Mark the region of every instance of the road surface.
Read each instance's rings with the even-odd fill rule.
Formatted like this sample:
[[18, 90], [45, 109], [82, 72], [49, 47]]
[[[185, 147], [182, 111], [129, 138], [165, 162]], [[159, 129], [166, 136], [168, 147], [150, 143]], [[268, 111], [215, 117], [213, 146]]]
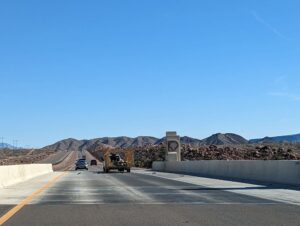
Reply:
[[[78, 171], [56, 172], [13, 186], [0, 190], [0, 216], [7, 221], [2, 225], [21, 226], [61, 225], [66, 226], [103, 225], [114, 226], [127, 225], [131, 226], [140, 225], [165, 225], [169, 226], [180, 225], [299, 225], [300, 219], [300, 192], [296, 188], [269, 186], [264, 186], [190, 176], [155, 172], [144, 170], [135, 170], [131, 173], [117, 173], [103, 174], [100, 166], [90, 167], [89, 171]], [[14, 213], [7, 214], [9, 210], [15, 210], [16, 206], [20, 209]], [[37, 190], [38, 194], [32, 195]]]

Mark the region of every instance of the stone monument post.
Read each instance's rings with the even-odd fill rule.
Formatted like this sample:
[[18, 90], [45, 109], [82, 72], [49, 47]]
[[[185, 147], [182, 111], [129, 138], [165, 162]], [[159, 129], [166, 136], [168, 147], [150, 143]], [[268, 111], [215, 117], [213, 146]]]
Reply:
[[177, 134], [176, 132], [167, 132], [166, 135], [166, 144], [167, 148], [166, 157], [166, 161], [181, 161], [181, 149], [180, 138]]

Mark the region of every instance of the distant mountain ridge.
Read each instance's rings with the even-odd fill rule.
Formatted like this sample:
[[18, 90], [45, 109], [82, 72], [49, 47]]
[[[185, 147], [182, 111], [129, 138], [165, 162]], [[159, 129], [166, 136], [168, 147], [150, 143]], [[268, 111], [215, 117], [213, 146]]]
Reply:
[[[85, 150], [95, 145], [105, 145], [113, 147], [119, 147], [123, 148], [134, 147], [139, 147], [147, 145], [158, 145], [165, 141], [165, 137], [160, 139], [150, 136], [141, 136], [134, 138], [123, 136], [119, 137], [107, 137], [99, 138], [88, 140], [78, 140], [71, 138], [59, 141], [51, 145], [45, 147], [42, 149], [46, 149], [60, 151], [68, 150], [67, 151], [81, 150]], [[204, 145], [208, 145], [215, 144], [213, 145], [230, 144], [238, 144], [247, 143], [248, 141], [244, 138], [236, 134], [230, 133], [223, 134], [219, 133], [211, 136], [202, 140], [186, 136], [181, 137], [181, 144], [188, 144], [193, 146]]]
[[[165, 141], [165, 137], [161, 138], [158, 138], [150, 136], [141, 136], [133, 138], [124, 136], [118, 137], [109, 137], [97, 138], [89, 140], [78, 140], [71, 138], [59, 141], [51, 145], [42, 148], [51, 150], [62, 151], [86, 150], [96, 145], [105, 145], [111, 147], [119, 147], [123, 148], [134, 147], [139, 147], [147, 145], [157, 145], [162, 143]], [[227, 145], [242, 144], [253, 143], [251, 144], [260, 143], [286, 142], [300, 142], [300, 134], [284, 136], [270, 137], [264, 137], [266, 138], [248, 140], [241, 136], [233, 133], [218, 133], [213, 135], [202, 140], [186, 136], [181, 137], [181, 143], [193, 146], [206, 145]]]
[[132, 138], [124, 136], [120, 136], [122, 137], [107, 137], [99, 138], [88, 140], [78, 140], [71, 138], [66, 139], [45, 147], [42, 149], [46, 149], [60, 151], [69, 150], [67, 151], [81, 150], [85, 150], [95, 145], [105, 145], [113, 147], [123, 147], [121, 148], [134, 147], [143, 146], [147, 144], [151, 145], [156, 143], [159, 139], [154, 137], [140, 136], [141, 137]]
[[244, 144], [248, 143], [248, 140], [247, 140], [241, 136], [236, 134], [231, 133], [221, 134], [223, 133], [218, 133], [202, 140], [202, 144], [209, 145], [221, 145], [238, 144]]
[[257, 139], [253, 139], [249, 140], [249, 143], [265, 143], [282, 142], [300, 142], [300, 134], [296, 134], [292, 135], [279, 136], [273, 137], [266, 137]]

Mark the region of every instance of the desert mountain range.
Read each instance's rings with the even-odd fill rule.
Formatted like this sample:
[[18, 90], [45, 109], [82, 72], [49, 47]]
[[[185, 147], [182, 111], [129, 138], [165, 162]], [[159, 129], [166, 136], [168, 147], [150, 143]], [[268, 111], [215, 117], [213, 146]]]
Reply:
[[[95, 145], [107, 145], [113, 147], [119, 147], [123, 148], [134, 147], [139, 147], [147, 145], [157, 145], [163, 142], [165, 138], [158, 138], [150, 136], [141, 136], [134, 138], [123, 136], [118, 137], [107, 137], [99, 138], [88, 140], [79, 140], [71, 138], [65, 139], [43, 148], [44, 149], [59, 151], [60, 150], [64, 151], [85, 150]], [[287, 136], [273, 137], [267, 137], [259, 139], [248, 140], [239, 135], [232, 133], [218, 133], [213, 135], [202, 140], [186, 136], [181, 137], [181, 144], [188, 144], [193, 146], [206, 145], [231, 145], [236, 144], [259, 143], [285, 142], [300, 142], [300, 134]]]

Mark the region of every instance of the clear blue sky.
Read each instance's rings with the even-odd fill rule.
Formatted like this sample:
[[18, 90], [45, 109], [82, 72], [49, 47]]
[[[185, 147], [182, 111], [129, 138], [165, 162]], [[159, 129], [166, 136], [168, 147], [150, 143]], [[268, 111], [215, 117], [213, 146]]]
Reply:
[[19, 145], [40, 147], [64, 138], [73, 137], [77, 139], [125, 135], [129, 136], [148, 135], [162, 137], [166, 130], [177, 130], [179, 134], [202, 138], [218, 132], [232, 132], [240, 134], [247, 138], [300, 133], [300, 27], [299, 0], [245, 1], [152, 0], [62, 1], [25, 1], [3, 0], [0, 4], [0, 101], [1, 107], [0, 134], [8, 144], [14, 139], [19, 140]]

